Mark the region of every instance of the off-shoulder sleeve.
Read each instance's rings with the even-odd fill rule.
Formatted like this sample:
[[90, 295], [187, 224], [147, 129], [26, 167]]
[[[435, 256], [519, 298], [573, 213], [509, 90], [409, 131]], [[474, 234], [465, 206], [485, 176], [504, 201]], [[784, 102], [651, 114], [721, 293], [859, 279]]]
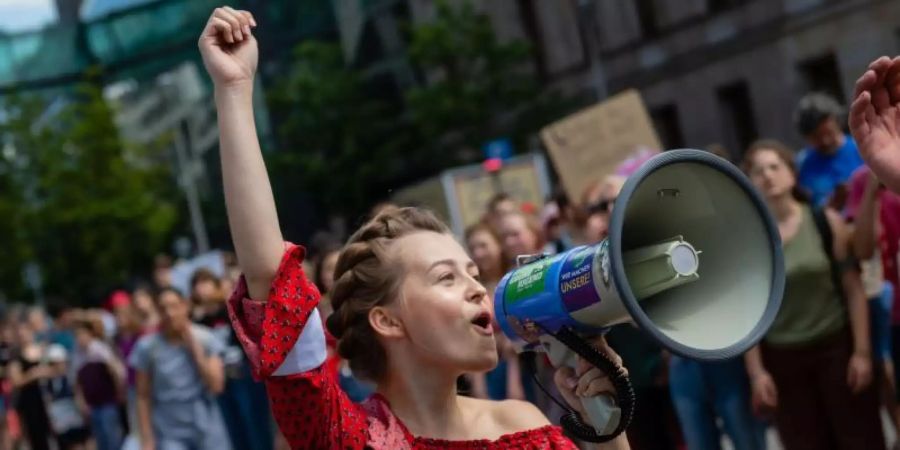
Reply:
[[305, 276], [302, 265], [305, 254], [303, 247], [288, 244], [278, 271], [274, 279], [266, 303], [248, 299], [246, 281], [241, 277], [228, 303], [228, 312], [236, 334], [252, 365], [254, 377], [265, 381], [275, 419], [293, 449], [362, 449], [366, 443], [366, 415], [358, 405], [354, 404], [340, 388], [333, 373], [329, 375], [323, 365], [327, 355], [324, 330], [316, 307], [320, 298], [318, 290]]

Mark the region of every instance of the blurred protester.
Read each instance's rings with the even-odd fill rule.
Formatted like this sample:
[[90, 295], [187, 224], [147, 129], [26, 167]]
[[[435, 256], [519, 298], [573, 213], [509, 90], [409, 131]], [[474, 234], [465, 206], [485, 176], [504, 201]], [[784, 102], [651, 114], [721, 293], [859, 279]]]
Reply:
[[76, 351], [72, 358], [72, 370], [75, 374], [76, 388], [89, 410], [90, 425], [93, 432], [98, 450], [119, 450], [126, 435], [120, 415], [120, 404], [125, 395], [126, 383], [126, 369], [113, 350], [103, 339], [103, 326], [98, 317], [89, 315], [75, 322]]
[[39, 306], [31, 306], [27, 308], [25, 320], [29, 326], [35, 340], [45, 345], [50, 343], [53, 333], [52, 326], [44, 308]]
[[9, 367], [15, 356], [15, 326], [11, 324], [8, 318], [9, 311], [6, 310], [7, 317], [0, 317], [0, 449], [5, 450], [10, 450], [13, 446], [13, 431], [10, 425], [10, 419], [15, 413], [11, 405], [11, 387], [9, 381]]
[[225, 306], [225, 294], [222, 290], [219, 278], [210, 270], [202, 268], [195, 271], [191, 278], [192, 320], [209, 328], [218, 336], [221, 341], [225, 342], [230, 334], [230, 324]]
[[820, 93], [812, 93], [803, 97], [794, 111], [794, 123], [799, 134], [805, 138], [807, 145], [797, 156], [798, 177], [797, 183], [808, 191], [811, 196], [811, 203], [816, 207], [824, 207], [830, 200], [837, 211], [843, 208], [842, 197], [845, 191], [843, 186], [852, 174], [863, 162], [853, 138], [845, 133], [841, 125], [844, 114], [843, 108], [830, 96]]
[[[469, 374], [467, 377], [471, 385], [471, 394], [478, 398], [489, 398], [494, 400], [515, 399], [525, 399], [525, 389], [517, 353], [503, 333], [497, 332], [495, 337], [500, 358], [497, 367], [486, 373]], [[479, 270], [480, 280], [489, 296], [493, 297], [496, 287], [508, 267], [503, 255], [499, 238], [493, 230], [485, 223], [479, 223], [468, 228], [465, 233], [465, 243], [469, 253]], [[494, 324], [496, 330], [498, 325]]]
[[220, 280], [221, 291], [224, 298], [228, 298], [232, 292], [233, 292], [240, 277], [240, 267], [233, 265], [226, 265], [225, 272]]
[[517, 256], [542, 254], [549, 251], [546, 245], [541, 227], [534, 217], [520, 212], [513, 212], [504, 215], [497, 219], [497, 231], [500, 236], [505, 261], [512, 266], [516, 265]]
[[597, 243], [607, 236], [611, 211], [619, 192], [626, 181], [626, 177], [622, 175], [610, 175], [601, 180], [596, 181], [588, 185], [582, 192], [581, 205], [582, 213], [584, 214], [583, 237], [587, 244]]
[[479, 269], [480, 280], [489, 293], [493, 293], [500, 280], [506, 272], [509, 266], [504, 255], [500, 238], [494, 230], [484, 223], [479, 223], [469, 227], [465, 233], [465, 242], [470, 255]]
[[[49, 376], [41, 382], [47, 405], [50, 422], [59, 450], [81, 450], [87, 448], [87, 444], [91, 436], [91, 430], [84, 419], [87, 408], [82, 397], [78, 396], [72, 386], [68, 375], [70, 371], [67, 366], [69, 361], [67, 349], [59, 344], [52, 344], [47, 347], [45, 358]], [[98, 439], [98, 450], [103, 450], [110, 447], [103, 447]]]
[[[130, 356], [133, 351], [138, 340], [150, 330], [145, 326], [146, 318], [144, 313], [136, 307], [134, 301], [123, 305], [114, 302], [114, 308], [117, 324], [117, 332], [113, 339], [113, 344], [117, 357], [123, 361], [128, 361]], [[127, 435], [126, 441], [127, 449], [137, 446], [139, 428], [137, 420], [136, 401], [136, 373], [134, 367], [126, 367], [125, 394], [125, 410], [126, 424], [123, 428]]]
[[[501, 239], [501, 244], [505, 265], [512, 268], [516, 266], [518, 257], [532, 255], [549, 254], [553, 250], [546, 246], [545, 239], [538, 221], [533, 216], [520, 212], [512, 212], [501, 215], [496, 222], [499, 228], [496, 229]], [[518, 356], [524, 393], [527, 400], [533, 402], [552, 419], [560, 417], [562, 412], [557, 405], [544, 396], [537, 396], [531, 378], [531, 374], [535, 375], [543, 387], [556, 397], [558, 395], [556, 387], [552, 380], [554, 370], [544, 355], [537, 356], [533, 353], [525, 353]]]
[[142, 325], [145, 330], [155, 330], [159, 325], [159, 314], [154, 302], [153, 289], [149, 284], [140, 283], [131, 291], [131, 299], [133, 306], [140, 314], [142, 318]]
[[[721, 362], [702, 362], [671, 355], [669, 365], [669, 383], [672, 399], [687, 447], [693, 450], [722, 450], [722, 433], [728, 436], [735, 450], [761, 450], [766, 448], [765, 437], [765, 425], [753, 415], [751, 407], [749, 382], [741, 357]], [[721, 419], [721, 430], [719, 425]]]
[[154, 262], [153, 282], [156, 288], [159, 289], [167, 288], [172, 286], [172, 268], [174, 264], [171, 257], [164, 254], [160, 254], [155, 257]]
[[[33, 321], [17, 323], [17, 335], [19, 351], [15, 358], [10, 362], [9, 369], [10, 382], [13, 390], [14, 406], [23, 429], [26, 440], [31, 450], [49, 450], [54, 435], [50, 423], [41, 383], [45, 379], [50, 378], [53, 374], [49, 367], [44, 362], [45, 346], [37, 340], [31, 325]], [[34, 311], [29, 312], [30, 320]]]
[[217, 399], [232, 444], [235, 448], [251, 450], [271, 450], [274, 444], [271, 432], [271, 420], [264, 386], [252, 379], [249, 363], [232, 330], [225, 305], [227, 293], [222, 289], [221, 280], [210, 271], [205, 269], [199, 269], [191, 277], [191, 294], [193, 306], [194, 321], [210, 329], [218, 341], [224, 344], [222, 356], [225, 378], [224, 390]]
[[895, 431], [900, 430], [900, 413], [896, 399], [896, 369], [900, 355], [897, 350], [900, 345], [900, 300], [898, 258], [900, 254], [900, 195], [887, 191], [867, 166], [862, 166], [850, 178], [848, 200], [845, 212], [848, 219], [853, 222], [853, 244], [856, 255], [862, 262], [864, 288], [869, 301], [873, 356], [876, 370], [881, 372], [882, 399], [893, 419]]
[[75, 312], [75, 308], [67, 304], [61, 299], [49, 302], [47, 312], [52, 320], [51, 326], [47, 333], [48, 339], [47, 343], [54, 343], [62, 345], [66, 349], [67, 354], [71, 354], [75, 348], [75, 340], [72, 325], [73, 319]]
[[161, 317], [160, 330], [140, 338], [128, 361], [136, 369], [137, 403], [142, 445], [144, 449], [168, 450], [189, 448], [199, 450], [229, 450], [231, 446], [218, 404], [214, 397], [223, 391], [225, 380], [222, 358], [224, 346], [207, 327], [190, 323], [191, 303], [176, 290], [166, 287], [157, 294], [156, 301]]
[[515, 213], [522, 212], [519, 204], [508, 194], [500, 192], [494, 195], [489, 201], [486, 207], [486, 212], [482, 220], [494, 229], [500, 229], [499, 221], [504, 215]]
[[868, 308], [857, 265], [853, 263], [849, 235], [841, 217], [830, 208], [816, 209], [803, 202], [792, 154], [783, 144], [775, 141], [761, 141], [752, 145], [745, 154], [743, 168], [765, 199], [776, 221], [782, 238], [786, 275], [786, 282], [782, 305], [774, 323], [761, 344], [744, 355], [751, 382], [753, 407], [761, 414], [773, 414], [785, 450], [808, 449], [883, 449], [885, 445], [879, 414], [879, 406], [876, 389], [872, 385], [872, 353], [869, 332]]
[[541, 222], [543, 226], [545, 237], [555, 253], [560, 253], [579, 245], [588, 243], [584, 235], [586, 217], [578, 206], [572, 203], [564, 189], [558, 188], [544, 208], [541, 214]]

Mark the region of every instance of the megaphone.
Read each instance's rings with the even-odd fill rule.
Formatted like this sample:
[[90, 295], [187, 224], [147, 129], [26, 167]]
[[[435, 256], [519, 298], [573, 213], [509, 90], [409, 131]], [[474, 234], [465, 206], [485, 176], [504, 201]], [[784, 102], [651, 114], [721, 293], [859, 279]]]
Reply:
[[785, 279], [780, 235], [764, 201], [744, 175], [729, 162], [702, 151], [685, 149], [664, 152], [647, 161], [625, 182], [612, 210], [608, 238], [594, 245], [578, 247], [552, 257], [535, 257], [504, 275], [495, 292], [495, 315], [503, 332], [526, 349], [546, 351], [553, 366], [575, 366], [577, 354], [608, 373], [618, 391], [616, 400], [603, 395], [581, 400], [591, 425], [585, 424], [573, 412], [563, 418], [562, 425], [577, 438], [600, 443], [622, 433], [630, 420], [634, 404], [634, 393], [623, 370], [587, 344], [582, 336], [602, 334], [613, 325], [631, 321], [670, 352], [696, 360], [715, 361], [739, 356], [756, 344], [769, 329], [780, 307]]

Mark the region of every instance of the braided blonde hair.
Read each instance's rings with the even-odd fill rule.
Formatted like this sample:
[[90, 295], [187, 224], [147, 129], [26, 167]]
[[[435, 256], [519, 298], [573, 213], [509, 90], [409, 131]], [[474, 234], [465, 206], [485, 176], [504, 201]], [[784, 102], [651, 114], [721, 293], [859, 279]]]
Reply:
[[355, 375], [374, 381], [382, 380], [386, 370], [386, 354], [369, 323], [368, 316], [372, 308], [388, 304], [395, 298], [403, 275], [401, 266], [391, 259], [388, 251], [390, 246], [396, 239], [418, 231], [429, 231], [439, 233], [449, 233], [448, 228], [429, 211], [416, 208], [385, 209], [351, 236], [338, 258], [334, 276], [335, 282], [330, 296], [334, 312], [325, 322], [329, 332], [338, 339], [337, 351], [342, 358], [347, 359]]

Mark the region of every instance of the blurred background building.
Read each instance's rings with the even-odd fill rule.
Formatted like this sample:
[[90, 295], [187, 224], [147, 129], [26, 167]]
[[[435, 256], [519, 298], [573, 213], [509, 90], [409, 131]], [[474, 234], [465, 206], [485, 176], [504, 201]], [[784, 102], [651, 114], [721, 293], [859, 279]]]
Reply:
[[[756, 136], [782, 136], [799, 145], [800, 141], [791, 124], [791, 110], [802, 95], [811, 91], [824, 91], [846, 102], [861, 71], [875, 56], [900, 52], [900, 3], [888, 0], [577, 0], [548, 2], [537, 0], [498, 0], [478, 3], [502, 39], [525, 39], [532, 45], [532, 67], [546, 89], [561, 89], [573, 96], [606, 96], [631, 87], [640, 90], [666, 147], [701, 146], [715, 142], [723, 143], [736, 157]], [[396, 47], [397, 27], [406, 20], [427, 21], [434, 13], [434, 2], [427, 0], [396, 1], [371, 13], [361, 32], [347, 33], [357, 39], [353, 49], [365, 48], [376, 36]], [[388, 50], [383, 53], [400, 87], [409, 82], [411, 70]], [[359, 20], [340, 21], [341, 28], [360, 29]]]
[[[736, 159], [754, 138], [775, 137], [800, 145], [801, 137], [792, 129], [791, 112], [799, 97], [810, 91], [826, 91], [846, 103], [856, 78], [876, 55], [900, 53], [900, 2], [890, 0], [238, 0], [230, 3], [255, 12], [261, 49], [260, 75], [257, 78], [256, 115], [263, 145], [275, 173], [283, 226], [299, 240], [341, 215], [355, 223], [365, 206], [390, 197], [392, 192], [457, 165], [477, 163], [484, 157], [478, 147], [498, 138], [509, 137], [516, 154], [543, 150], [537, 135], [542, 126], [580, 108], [629, 88], [639, 89], [664, 148], [724, 146]], [[102, 89], [103, 98], [112, 105], [116, 124], [124, 141], [147, 144], [164, 141], [166, 150], [156, 162], [169, 168], [181, 196], [173, 240], [190, 236], [192, 251], [230, 245], [218, 173], [217, 134], [209, 84], [195, 42], [210, 11], [223, 2], [213, 0], [7, 0], [0, 3], [0, 103], [14, 96], [33, 95], [45, 100], [40, 124], [50, 124], [72, 99], [78, 85], [88, 78]], [[525, 44], [524, 60], [512, 58], [514, 70], [502, 69], [492, 75], [526, 77], [536, 89], [519, 91], [516, 102], [490, 97], [496, 85], [466, 86], [486, 90], [474, 107], [487, 110], [482, 118], [458, 122], [467, 113], [427, 111], [428, 100], [416, 104], [416, 94], [447, 80], [446, 67], [424, 64], [416, 43], [416, 31], [440, 17], [440, 4], [471, 5], [501, 44]], [[317, 53], [301, 53], [300, 43], [325, 42], [338, 48], [352, 86], [359, 75], [362, 91], [344, 97], [304, 99], [339, 113], [364, 111], [345, 125], [342, 118], [304, 118], [293, 105], [307, 56], [314, 67]], [[306, 140], [298, 131], [328, 127], [331, 140]], [[333, 77], [320, 70], [317, 82], [327, 84]], [[423, 111], [440, 119], [423, 124]], [[302, 184], [316, 168], [320, 177]], [[359, 128], [379, 118], [373, 130]], [[343, 160], [331, 167], [331, 160], [339, 154]]]

